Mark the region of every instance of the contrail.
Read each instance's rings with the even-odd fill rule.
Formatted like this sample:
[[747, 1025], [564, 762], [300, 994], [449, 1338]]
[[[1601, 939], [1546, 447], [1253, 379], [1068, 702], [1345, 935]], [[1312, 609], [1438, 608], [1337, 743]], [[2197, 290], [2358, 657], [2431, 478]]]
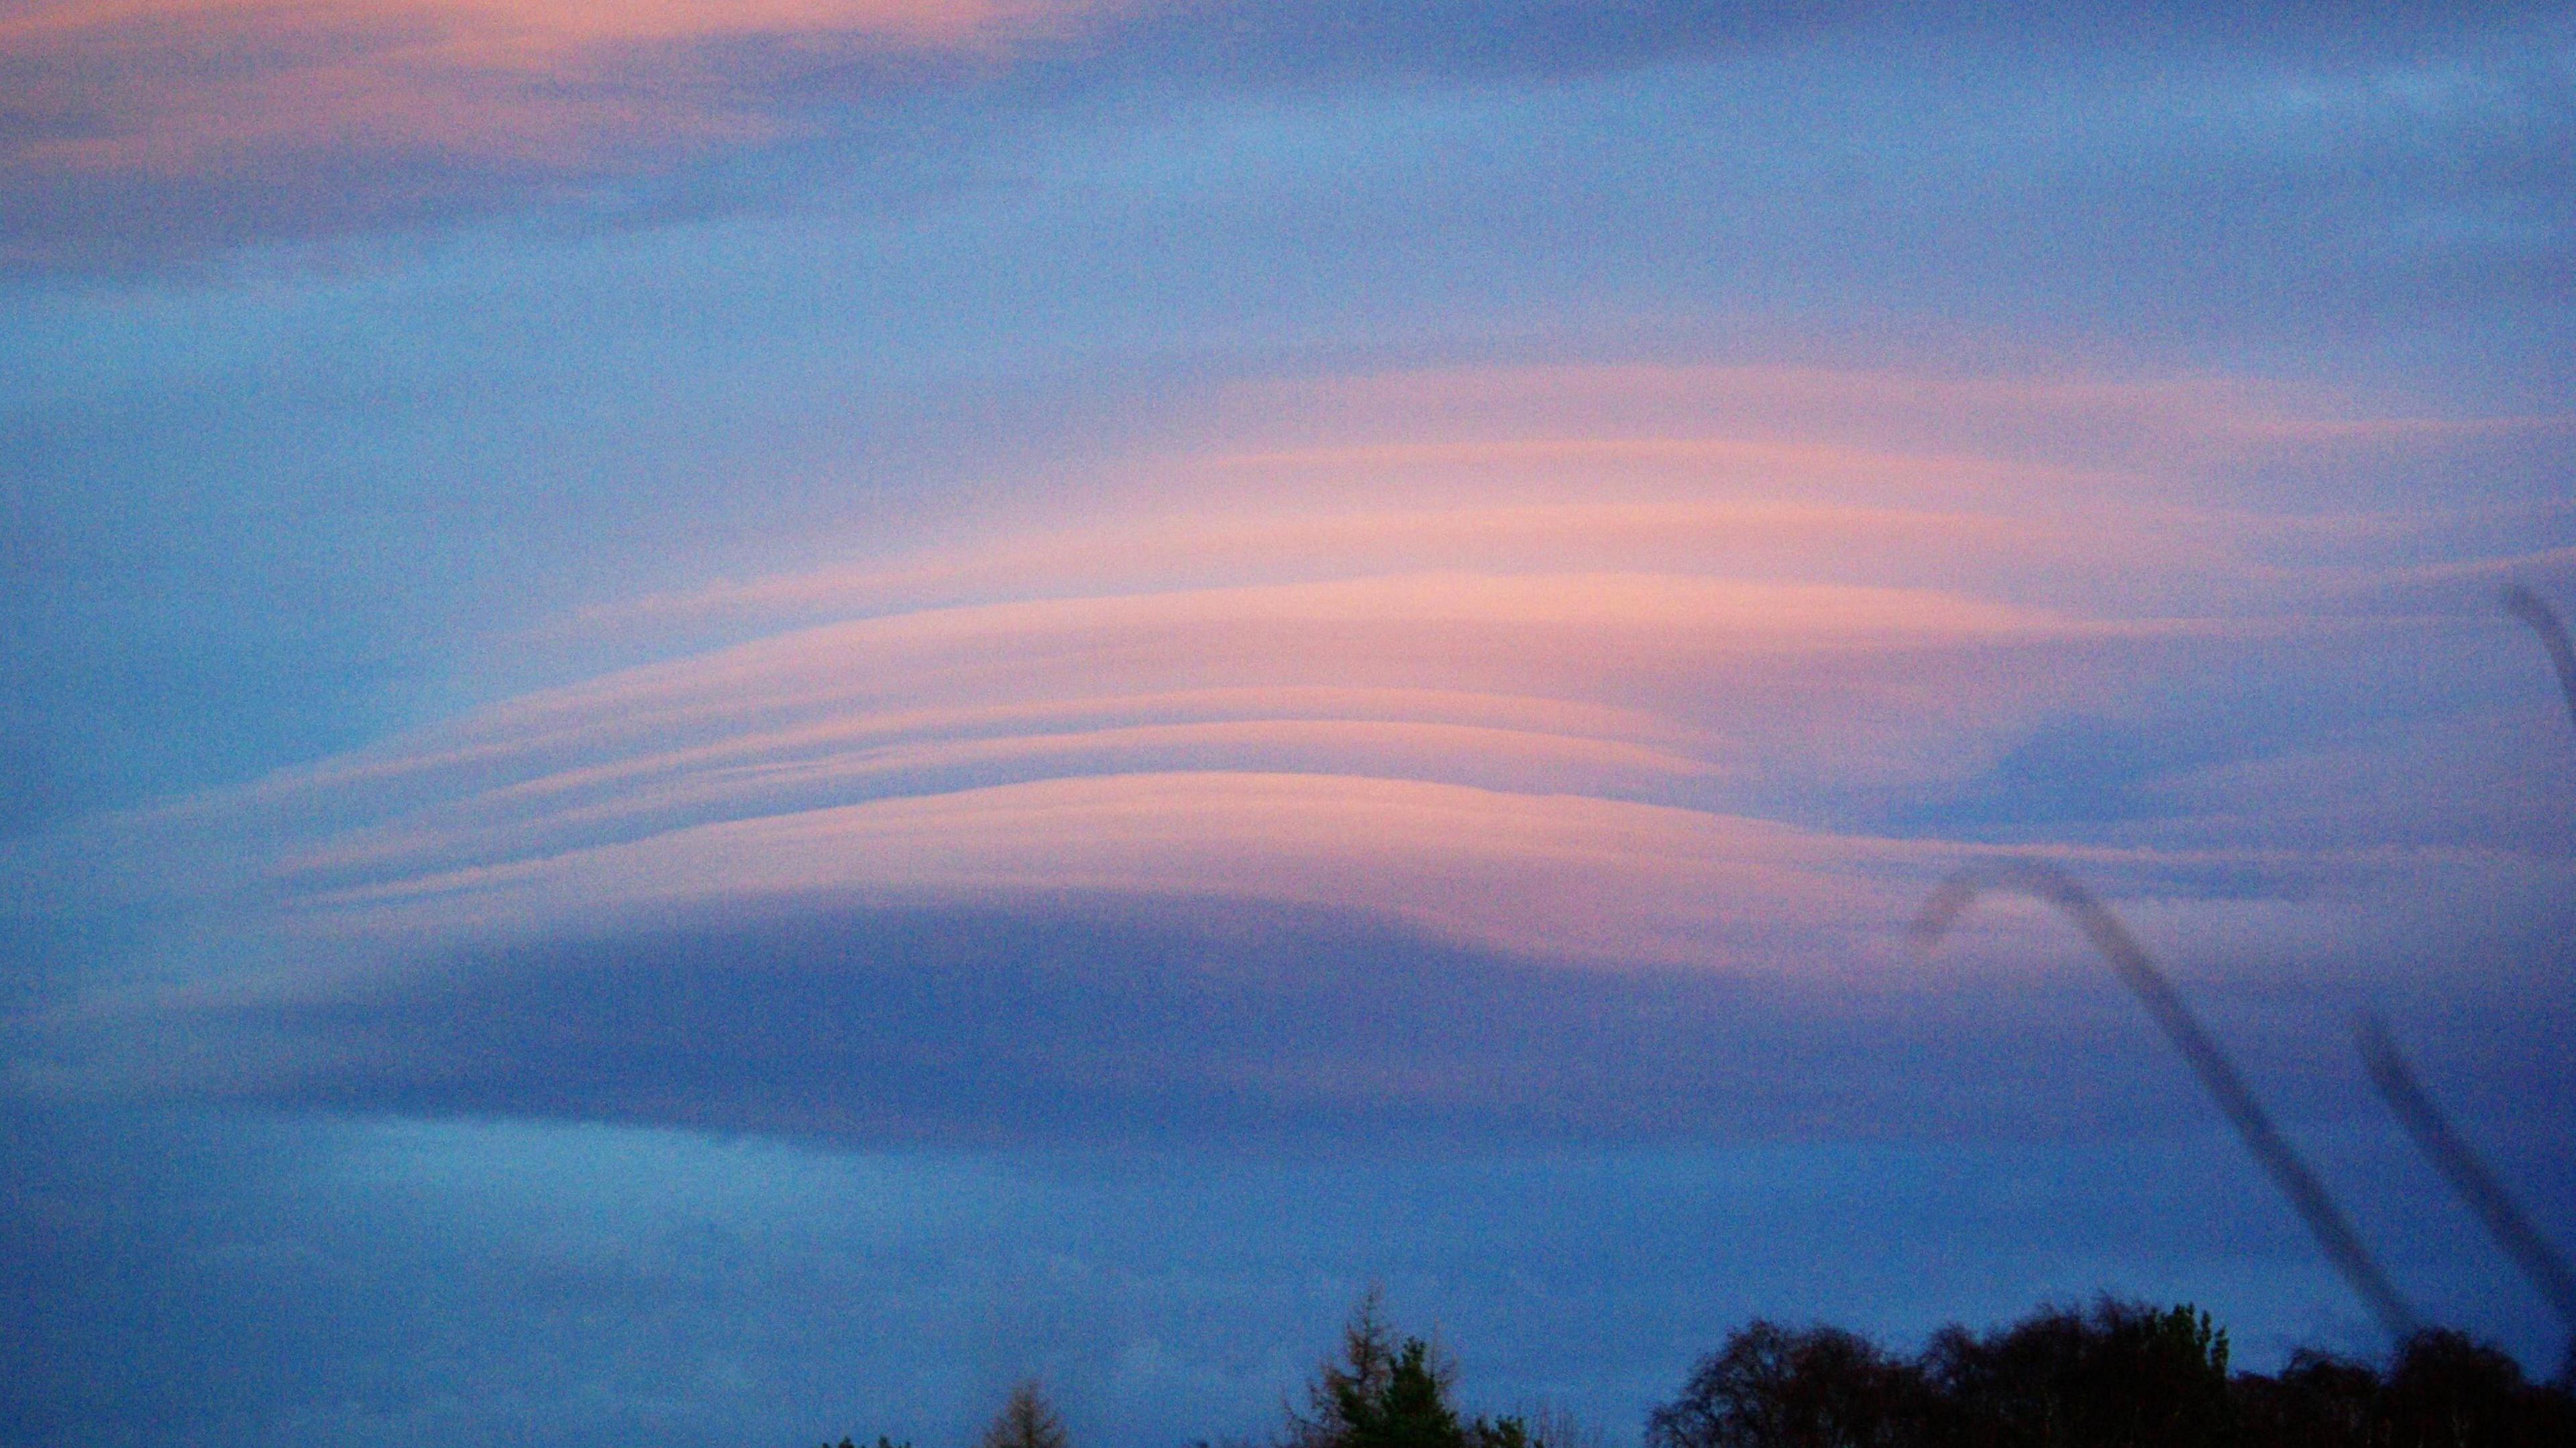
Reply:
[[2118, 919], [2069, 875], [2047, 863], [2011, 859], [1972, 867], [1947, 880], [1927, 902], [1911, 930], [1920, 949], [1932, 949], [1979, 894], [1996, 888], [2022, 892], [2059, 908], [2075, 923], [2144, 1006], [2170, 1043], [2184, 1056], [2259, 1163], [2288, 1198], [2332, 1264], [2368, 1306], [2392, 1340], [2403, 1342], [2415, 1333], [2419, 1320], [2366, 1250], [2329, 1191], [2260, 1107], [2235, 1067]]
[[2549, 603], [2529, 588], [2519, 583], [2512, 583], [2503, 590], [2503, 603], [2507, 611], [2527, 624], [2538, 634], [2552, 661], [2560, 681], [2572, 722], [2576, 722], [2576, 648], [2563, 621]]
[[2374, 1085], [2422, 1152], [2478, 1216], [2500, 1247], [2510, 1255], [2569, 1328], [2572, 1350], [2576, 1350], [2576, 1279], [2564, 1258], [2538, 1232], [2476, 1154], [2458, 1134], [2420, 1086], [2378, 1017], [2365, 1013], [2357, 1029], [2357, 1043]]

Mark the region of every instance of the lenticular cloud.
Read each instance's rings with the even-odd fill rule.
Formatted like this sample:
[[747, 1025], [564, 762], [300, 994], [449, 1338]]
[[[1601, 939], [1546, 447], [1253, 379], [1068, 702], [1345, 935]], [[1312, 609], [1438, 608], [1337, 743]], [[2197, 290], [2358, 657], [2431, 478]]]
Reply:
[[[2526, 900], [2558, 888], [2563, 860], [2441, 840], [2439, 820], [2404, 862], [2352, 812], [2303, 815], [2291, 840], [2194, 795], [2220, 769], [2297, 781], [2316, 705], [2375, 659], [2432, 652], [2440, 575], [2381, 563], [2387, 520], [2257, 517], [2210, 501], [2214, 480], [2281, 447], [2425, 448], [2425, 429], [2304, 426], [2209, 388], [1898, 386], [1883, 378], [1617, 370], [1326, 381], [1292, 414], [1332, 437], [1284, 437], [1218, 407], [1211, 445], [1137, 460], [1123, 506], [1077, 524], [1023, 523], [822, 568], [690, 586], [584, 610], [546, 644], [662, 657], [565, 681], [240, 790], [103, 822], [26, 854], [61, 913], [108, 880], [170, 926], [66, 993], [19, 1067], [64, 1089], [160, 1090], [382, 1106], [616, 1115], [863, 1134], [1049, 1130], [1031, 1094], [991, 1096], [980, 1070], [1003, 1057], [1093, 1130], [1132, 1106], [1165, 1124], [1324, 1119], [1400, 1100], [1477, 1119], [1631, 1120], [1638, 1100], [1691, 1100], [1702, 1125], [1778, 1095], [1763, 1041], [1917, 976], [1900, 924], [1929, 882], [1980, 853], [2039, 851], [2122, 891], [2184, 961], [2214, 941], [2273, 962], [2392, 951], [2472, 898]], [[2113, 741], [2161, 728], [2178, 743], [2087, 795], [2015, 774], [2025, 741], [2088, 728]], [[2403, 773], [2418, 735], [2326, 730], [2363, 768]], [[1983, 449], [1962, 399], [2018, 414], [2014, 456]], [[1348, 1019], [1377, 990], [1416, 1002], [1408, 1031]], [[1567, 1018], [1592, 1022], [1585, 1051], [1525, 1048]], [[2388, 897], [2438, 877], [2453, 895], [2410, 913]], [[2158, 473], [2141, 437], [2172, 440], [2193, 466]], [[2000, 927], [2026, 963], [2049, 958], [2026, 922]]]

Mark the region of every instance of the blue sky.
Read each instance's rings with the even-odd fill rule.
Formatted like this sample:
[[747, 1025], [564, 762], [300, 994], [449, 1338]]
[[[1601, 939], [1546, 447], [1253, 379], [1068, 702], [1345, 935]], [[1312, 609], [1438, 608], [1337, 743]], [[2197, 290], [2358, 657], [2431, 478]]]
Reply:
[[1945, 873], [2003, 853], [2053, 860], [2105, 893], [2199, 1004], [2422, 1308], [2549, 1364], [2559, 1333], [2365, 1091], [2350, 1022], [2373, 1007], [2558, 1241], [2576, 1234], [2566, 1075], [2576, 747], [2538, 647], [2496, 602], [2512, 579], [2574, 607], [2576, 30], [2561, 7], [1960, 8], [1124, 3], [206, 4], [18, 0], [0, 13], [0, 696], [0, 1119], [5, 1442], [712, 1441], [967, 1434], [1018, 1375], [1042, 1373], [1093, 1442], [1260, 1433], [1367, 1282], [1454, 1341], [1480, 1405], [1564, 1404], [1622, 1442], [1700, 1352], [1757, 1311], [1911, 1337], [2105, 1289], [2213, 1306], [2258, 1366], [2300, 1340], [2372, 1351], [2372, 1330], [2127, 998], [2056, 920], [1998, 901], [1928, 960], [1902, 926]]

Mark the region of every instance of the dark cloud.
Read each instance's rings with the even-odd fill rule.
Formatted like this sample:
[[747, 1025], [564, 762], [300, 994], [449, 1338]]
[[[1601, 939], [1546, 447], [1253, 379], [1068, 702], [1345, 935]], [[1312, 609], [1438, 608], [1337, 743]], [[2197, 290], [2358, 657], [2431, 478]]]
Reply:
[[[190, 1007], [115, 1022], [107, 1041], [38, 1033], [54, 1067], [103, 1068], [117, 1088], [192, 1100], [377, 1114], [597, 1121], [816, 1138], [857, 1145], [1411, 1141], [1460, 1143], [1811, 1139], [1821, 1136], [2089, 1138], [2201, 1120], [2207, 1108], [2087, 961], [2053, 981], [1994, 980], [1828, 990], [1687, 971], [1604, 971], [1531, 964], [1324, 912], [1135, 901], [1011, 908], [731, 910], [668, 926], [461, 956], [343, 986], [308, 981], [283, 1002]], [[2335, 1116], [2365, 1108], [2338, 1031], [2317, 1032], [2321, 1001], [2270, 1001], [2238, 991], [2219, 1008], [2299, 1109]], [[2497, 1022], [2482, 1005], [2489, 1100], [2541, 1079], [2549, 1016]], [[2544, 1090], [2525, 1098], [2518, 1132], [2575, 1106]]]

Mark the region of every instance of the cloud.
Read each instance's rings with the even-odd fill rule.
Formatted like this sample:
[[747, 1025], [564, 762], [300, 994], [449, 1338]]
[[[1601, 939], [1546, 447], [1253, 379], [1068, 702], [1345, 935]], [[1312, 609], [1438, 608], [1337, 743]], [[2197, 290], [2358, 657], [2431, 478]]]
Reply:
[[[887, 180], [1019, 111], [1097, 89], [1155, 91], [1187, 75], [1223, 90], [1340, 75], [1569, 73], [1766, 40], [1801, 28], [1659, 2], [1603, 16], [1544, 1], [1395, 16], [1367, 3], [1181, 4], [1171, 0], [657, 0], [631, 5], [552, 0], [19, 0], [0, 11], [0, 193], [20, 202], [0, 236], [0, 266], [96, 272], [168, 266], [254, 243], [354, 235], [535, 210], [592, 218], [696, 209], [687, 173], [820, 141], [894, 150]], [[948, 113], [950, 96], [973, 96], [969, 116]]]
[[[1845, 1139], [2082, 1140], [2171, 1130], [2204, 1110], [2113, 986], [2056, 920], [2018, 909], [1979, 916], [1956, 951], [1938, 962], [1904, 962], [1871, 910], [1919, 894], [1866, 880], [1825, 899], [1830, 918], [1802, 918], [1796, 869], [1698, 866], [1716, 898], [1681, 907], [1721, 957], [1680, 968], [1571, 968], [1563, 958], [1498, 950], [1385, 913], [1264, 903], [1285, 891], [1164, 897], [1071, 881], [890, 899], [831, 894], [740, 896], [479, 938], [469, 918], [421, 935], [398, 957], [356, 965], [346, 943], [261, 978], [97, 995], [16, 1029], [15, 1086], [50, 1099], [211, 1103], [382, 1116], [600, 1121], [814, 1139], [855, 1147], [1125, 1144], [1585, 1143]], [[2225, 900], [2178, 860], [2157, 871], [2092, 855], [2072, 863], [2123, 888], [2143, 933], [2194, 964], [2187, 982], [2276, 1106], [2304, 1121], [2371, 1118], [2329, 1019], [2374, 994], [2433, 926], [2476, 949], [2475, 920], [2373, 919], [2433, 887], [2483, 910], [2497, 900], [2491, 861], [2410, 859], [2329, 874], [2323, 898]], [[2568, 962], [2544, 951], [2575, 877], [2563, 867], [2527, 879], [2511, 948], [2544, 950], [2499, 973], [2490, 957], [2453, 962], [2405, 992], [2415, 1040], [2436, 1044], [2456, 1102], [2505, 1142], [2550, 1140], [2568, 1104], [2549, 1083], [2566, 1016], [2539, 985]], [[1449, 879], [1444, 905], [1512, 882]], [[1761, 954], [1764, 972], [1720, 969], [1727, 947]], [[2319, 960], [2351, 968], [2356, 956], [2380, 981], [2336, 980]]]
[[[1948, 1098], [1850, 1055], [1869, 1034], [2052, 978], [2081, 957], [2046, 918], [1997, 911], [1938, 964], [1907, 956], [1898, 929], [1933, 880], [1981, 852], [2038, 850], [2102, 885], [2184, 977], [2230, 990], [2413, 991], [2406, 961], [2445, 952], [2425, 982], [2471, 1002], [2513, 999], [2543, 970], [2572, 876], [2526, 716], [2527, 646], [2475, 581], [2566, 519], [2543, 505], [2289, 512], [2247, 490], [2282, 457], [2390, 468], [2562, 430], [2555, 419], [2395, 420], [2251, 384], [1710, 368], [1547, 368], [1341, 375], [1247, 386], [1212, 403], [1201, 433], [1147, 450], [1064, 528], [1033, 503], [976, 528], [827, 565], [598, 603], [520, 640], [564, 678], [249, 785], [105, 819], [12, 849], [34, 916], [123, 915], [162, 923], [19, 1016], [17, 1069], [45, 1090], [664, 1121], [875, 1140], [1355, 1129], [1377, 1117], [1435, 1131], [1725, 1134], [1781, 1119], [1905, 1131], [2011, 1112], [2004, 1087], [2106, 1047], [2089, 1015], [2025, 1023], [2041, 1055]], [[1565, 1022], [1587, 1022], [1579, 1048], [1542, 1045]], [[2355, 777], [2415, 783], [2356, 795]]]
[[1979, 7], [1337, 0], [1048, 7], [0, 4], [0, 373], [15, 380], [0, 426], [0, 1238], [0, 1440], [598, 1443], [971, 1433], [995, 1384], [1040, 1367], [1101, 1442], [1259, 1431], [1371, 1275], [1463, 1344], [1478, 1409], [1563, 1391], [1630, 1426], [1731, 1323], [1818, 1313], [1900, 1337], [2102, 1287], [2212, 1305], [2249, 1353], [2367, 1340], [2185, 1075], [2062, 920], [2000, 901], [1927, 960], [1897, 936], [1935, 878], [1999, 851], [2054, 859], [2115, 900], [2416, 1294], [2536, 1355], [2559, 1345], [2369, 1097], [2343, 1023], [2381, 1008], [2444, 1102], [2536, 1202], [2567, 1201], [2566, 985], [2576, 931], [2576, 752], [2530, 638], [2494, 608], [2508, 575], [2576, 601], [2567, 404], [2568, 28], [2563, 8]]
[[[1004, 494], [986, 527], [838, 562], [601, 602], [567, 619], [552, 641], [708, 636], [831, 618], [968, 612], [998, 602], [1127, 598], [1143, 590], [1214, 600], [1260, 585], [1287, 606], [1291, 587], [1481, 586], [1568, 598], [1660, 587], [1699, 618], [1766, 615], [1783, 639], [1799, 632], [1799, 611], [1876, 609], [1921, 641], [1975, 609], [2019, 606], [2021, 632], [2152, 633], [2155, 621], [2454, 611], [2513, 568], [2559, 569], [2548, 544], [2576, 520], [2565, 506], [2519, 492], [2532, 460], [2567, 457], [2576, 415], [2390, 415], [2315, 388], [2234, 378], [1955, 374], [1932, 366], [1538, 364], [1348, 372], [1239, 381], [1198, 403], [1181, 436], [1082, 470], [1077, 513], [1030, 487]], [[2420, 479], [2484, 471], [2488, 490], [2428, 503]], [[2000, 638], [2001, 614], [1975, 626]]]
[[632, 5], [484, 0], [148, 0], [52, 0], [0, 12], [0, 80], [10, 91], [0, 115], [0, 188], [28, 209], [0, 233], [0, 261], [98, 270], [155, 264], [253, 240], [360, 231], [602, 196], [695, 159], [767, 146], [814, 132], [814, 105], [796, 98], [826, 74], [860, 97], [936, 86], [1007, 66], [1024, 48], [1061, 42], [1124, 7], [1109, 0], [680, 0]]
[[[1140, 121], [1183, 121], [1149, 170], [1225, 157], [1216, 202], [1282, 162], [1332, 188], [1300, 200], [1301, 228], [1364, 199], [1391, 150], [1451, 147], [1412, 102], [1432, 92], [1481, 97], [1477, 127], [1525, 127], [1528, 101], [1610, 102], [1621, 77], [1697, 66], [1705, 95], [1680, 124], [1656, 102], [1500, 146], [1508, 207], [1563, 183], [1576, 131], [1637, 148], [1601, 176], [1694, 174], [1625, 205], [1615, 229], [1578, 248], [1592, 266], [1691, 281], [1706, 262], [1619, 253], [1678, 241], [1770, 272], [1793, 293], [1857, 264], [1868, 290], [1946, 290], [1924, 261], [2053, 282], [2047, 304], [2115, 298], [2145, 277], [2190, 288], [2295, 254], [2334, 319], [2362, 310], [2352, 267], [2437, 304], [2486, 301], [2554, 274], [2562, 80], [2544, 60], [2565, 38], [2548, 6], [2383, 17], [2369, 29], [2322, 26], [2312, 6], [2168, 7], [2151, 20], [2075, 7], [1714, 6], [1686, 1], [1451, 0], [1394, 8], [1364, 0], [794, 0], [504, 4], [499, 0], [21, 0], [0, 15], [1, 262], [14, 271], [131, 274], [190, 268], [266, 243], [339, 242], [346, 257], [372, 239], [530, 216], [585, 230], [823, 203], [874, 218], [968, 191], [1117, 169]], [[1361, 219], [1380, 245], [1460, 199], [1445, 188], [1488, 167], [1439, 165], [1432, 195], [1407, 177], [1400, 215]], [[1606, 227], [1596, 198], [1509, 221], [1514, 246]], [[1329, 112], [1358, 98], [1395, 107], [1381, 122], [1345, 128]], [[2341, 270], [2271, 234], [2334, 240]], [[2235, 288], [2230, 305], [2260, 314], [2276, 305]]]
[[1310, 903], [1396, 915], [1465, 939], [1530, 955], [1666, 963], [1709, 958], [1709, 928], [1748, 930], [1752, 938], [1708, 963], [1760, 971], [1773, 953], [1762, 948], [1769, 933], [1880, 917], [1892, 899], [1836, 880], [1846, 866], [1870, 864], [1865, 843], [1815, 841], [1775, 826], [1638, 804], [1324, 775], [1197, 771], [1172, 774], [1126, 773], [897, 798], [668, 830], [637, 841], [316, 894], [310, 907], [331, 917], [353, 912], [362, 928], [512, 926], [600, 909], [619, 919], [642, 907], [831, 892], [942, 896], [1066, 890]]
[[744, 5], [691, 0], [618, 6], [570, 0], [355, 0], [310, 4], [284, 0], [53, 0], [0, 16], [0, 42], [20, 79], [6, 164], [12, 170], [178, 178], [257, 166], [263, 159], [313, 152], [437, 155], [464, 161], [575, 163], [600, 161], [629, 146], [745, 141], [773, 133], [777, 124], [724, 79], [705, 52], [719, 44], [846, 45], [888, 53], [999, 54], [1019, 42], [1060, 33], [1106, 7], [1095, 0], [756, 0]]

